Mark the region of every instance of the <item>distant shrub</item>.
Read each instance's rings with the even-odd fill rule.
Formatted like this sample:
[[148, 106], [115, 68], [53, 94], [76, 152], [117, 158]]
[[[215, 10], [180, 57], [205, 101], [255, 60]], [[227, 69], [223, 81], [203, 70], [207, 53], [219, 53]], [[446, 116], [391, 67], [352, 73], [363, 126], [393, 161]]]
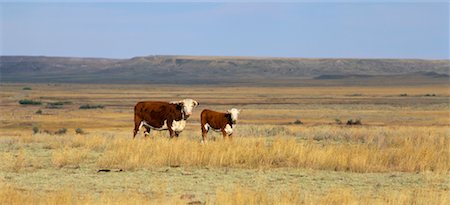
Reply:
[[82, 105], [78, 108], [81, 109], [103, 109], [104, 107], [104, 105], [96, 105], [84, 104], [86, 105]]
[[356, 120], [351, 119], [347, 121], [347, 125], [362, 125], [362, 123], [360, 119], [356, 119]]
[[54, 133], [48, 130], [43, 130], [44, 133], [52, 135], [53, 133], [54, 135]]
[[60, 129], [53, 134], [59, 135], [66, 134], [67, 130], [66, 128], [62, 128]]
[[66, 104], [72, 104], [72, 102], [70, 101], [58, 101], [56, 102], [51, 102], [47, 103], [47, 104], [46, 108], [53, 109], [59, 109], [64, 108], [62, 107]]
[[65, 104], [62, 102], [51, 102], [47, 104], [49, 105], [56, 106], [61, 106]]
[[293, 124], [300, 125], [304, 123], [300, 120], [298, 119], [294, 121]]
[[52, 102], [48, 104], [57, 105], [61, 105], [72, 104], [72, 102], [70, 101], [55, 101], [57, 102]]
[[340, 119], [336, 118], [335, 120], [336, 124], [341, 125], [342, 123], [342, 121]]
[[432, 97], [433, 95], [433, 97], [437, 95], [433, 93], [429, 94], [429, 93], [424, 95], [427, 97]]
[[23, 87], [22, 90], [32, 90], [32, 88], [30, 87]]
[[35, 126], [33, 126], [32, 131], [33, 129], [33, 134], [36, 134], [40, 132], [40, 131], [39, 127]]
[[46, 108], [51, 109], [61, 109], [64, 107], [61, 105], [47, 104]]
[[37, 101], [26, 99], [21, 99], [23, 100], [19, 100], [19, 104], [24, 105], [40, 105], [43, 104], [39, 101]]
[[84, 130], [81, 128], [76, 128], [75, 130], [76, 134], [85, 134]]
[[404, 93], [400, 94], [400, 96], [404, 97], [408, 96], [407, 93]]
[[361, 96], [363, 95], [359, 93], [355, 93], [350, 95], [348, 96]]
[[42, 114], [43, 113], [41, 109], [40, 109], [36, 111], [35, 114]]

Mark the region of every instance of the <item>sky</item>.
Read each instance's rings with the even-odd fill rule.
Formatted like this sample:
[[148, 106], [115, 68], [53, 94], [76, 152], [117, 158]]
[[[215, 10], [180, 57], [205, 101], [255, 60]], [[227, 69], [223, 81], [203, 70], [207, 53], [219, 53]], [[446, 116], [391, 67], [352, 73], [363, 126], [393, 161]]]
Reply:
[[168, 3], [155, 2], [125, 3], [120, 2], [72, 3], [17, 2], [13, 3], [1, 0], [0, 5], [0, 55], [66, 56], [79, 57], [129, 58], [137, 56], [160, 55], [234, 56], [281, 57], [324, 58], [398, 58], [449, 59], [449, 1], [433, 2], [381, 2], [367, 1], [363, 3], [348, 1], [307, 2], [263, 3], [249, 2], [245, 3], [203, 2], [192, 3], [188, 2]]

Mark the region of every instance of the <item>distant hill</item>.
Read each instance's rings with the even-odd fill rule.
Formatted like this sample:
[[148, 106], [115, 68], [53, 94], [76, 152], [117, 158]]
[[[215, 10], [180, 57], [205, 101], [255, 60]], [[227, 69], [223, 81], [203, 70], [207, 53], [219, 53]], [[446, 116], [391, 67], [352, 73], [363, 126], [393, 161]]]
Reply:
[[238, 83], [259, 82], [291, 82], [305, 79], [328, 80], [362, 78], [369, 78], [373, 76], [389, 76], [393, 75], [418, 76], [429, 79], [447, 79], [450, 68], [450, 60], [391, 59], [318, 59], [296, 58], [267, 58], [245, 57], [214, 57], [192, 56], [150, 56], [125, 59], [83, 58], [30, 56], [0, 56], [0, 82], [33, 82], [56, 83], [164, 83], [171, 84], [175, 83], [184, 84]]

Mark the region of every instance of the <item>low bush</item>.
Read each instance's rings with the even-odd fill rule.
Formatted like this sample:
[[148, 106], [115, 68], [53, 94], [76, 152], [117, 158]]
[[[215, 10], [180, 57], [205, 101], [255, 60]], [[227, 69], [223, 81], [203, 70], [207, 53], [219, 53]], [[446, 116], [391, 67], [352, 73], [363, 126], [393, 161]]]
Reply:
[[23, 87], [22, 90], [32, 90], [32, 88], [30, 87]]
[[67, 129], [66, 128], [62, 128], [60, 129], [53, 134], [59, 135], [66, 134], [67, 133]]
[[81, 109], [103, 109], [104, 107], [104, 105], [96, 105], [84, 104], [86, 105], [82, 105], [78, 108]]
[[61, 105], [72, 104], [72, 102], [70, 101], [58, 101], [54, 102], [47, 103], [49, 104], [54, 105]]
[[19, 104], [24, 105], [40, 105], [43, 103], [39, 101], [36, 101], [28, 99], [21, 99], [23, 100], [19, 100]]
[[85, 131], [81, 128], [76, 128], [75, 130], [76, 134], [85, 134]]
[[68, 104], [72, 104], [72, 102], [70, 101], [58, 101], [56, 102], [51, 102], [47, 103], [47, 104], [46, 108], [53, 109], [59, 109], [63, 108], [64, 105]]
[[298, 125], [300, 125], [304, 123], [300, 120], [298, 119], [294, 121], [293, 124]]
[[63, 107], [63, 105], [61, 105], [49, 104], [51, 103], [47, 104], [46, 108], [49, 109], [62, 109]]
[[36, 134], [40, 132], [40, 131], [39, 127], [34, 126], [32, 129], [33, 130], [33, 134]]
[[347, 125], [362, 125], [362, 123], [360, 119], [356, 119], [356, 120], [351, 119], [347, 121]]
[[36, 111], [35, 114], [42, 114], [43, 113], [41, 109], [40, 109]]

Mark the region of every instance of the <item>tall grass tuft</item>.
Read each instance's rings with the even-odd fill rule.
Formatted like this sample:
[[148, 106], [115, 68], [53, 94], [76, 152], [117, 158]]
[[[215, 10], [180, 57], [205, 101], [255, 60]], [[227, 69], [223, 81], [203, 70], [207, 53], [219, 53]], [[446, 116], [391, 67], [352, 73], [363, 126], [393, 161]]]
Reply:
[[66, 167], [76, 168], [80, 167], [80, 164], [86, 160], [88, 156], [88, 150], [75, 148], [65, 147], [54, 151], [52, 157], [52, 164], [59, 168]]

